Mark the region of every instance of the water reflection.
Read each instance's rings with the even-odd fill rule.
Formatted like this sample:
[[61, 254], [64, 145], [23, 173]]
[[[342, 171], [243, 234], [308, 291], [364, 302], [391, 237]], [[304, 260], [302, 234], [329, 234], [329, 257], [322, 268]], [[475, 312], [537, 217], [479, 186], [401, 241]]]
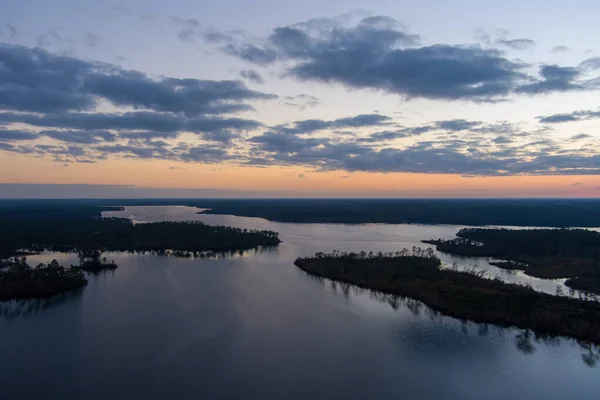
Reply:
[[41, 298], [23, 299], [0, 301], [0, 316], [9, 319], [21, 316], [27, 316], [34, 315], [54, 306], [70, 301], [76, 301], [81, 298], [82, 293], [85, 287], [81, 287], [49, 297]]
[[[592, 343], [571, 338], [546, 334], [527, 329], [491, 324], [479, 323], [468, 320], [449, 317], [431, 308], [422, 302], [411, 298], [371, 290], [359, 287], [355, 285], [306, 274], [310, 278], [330, 287], [333, 293], [340, 295], [349, 300], [351, 296], [362, 296], [367, 295], [370, 299], [387, 304], [395, 311], [407, 309], [414, 317], [426, 317], [431, 321], [441, 324], [451, 320], [460, 323], [460, 330], [465, 337], [475, 335], [481, 337], [486, 337], [491, 334], [502, 336], [511, 335], [516, 349], [524, 355], [533, 355], [537, 349], [536, 345], [559, 347], [564, 343], [578, 347], [581, 352], [581, 359], [588, 367], [595, 367], [600, 361], [600, 346]], [[437, 331], [431, 334], [436, 337], [440, 334]], [[421, 331], [420, 341], [423, 335]]]
[[[525, 355], [515, 345], [520, 330], [466, 322], [444, 316], [413, 300], [362, 290], [353, 286], [334, 284], [308, 275], [293, 265], [294, 258], [337, 249], [344, 251], [393, 251], [418, 245], [421, 238], [454, 237], [459, 226], [355, 226], [312, 224], [275, 224], [267, 221], [226, 216], [198, 215], [206, 223], [279, 231], [283, 242], [276, 250], [213, 258], [185, 258], [147, 254], [107, 253], [120, 266], [114, 273], [91, 276], [81, 295], [35, 314], [8, 320], [0, 316], [0, 342], [4, 343], [0, 368], [0, 387], [17, 398], [57, 398], [93, 400], [143, 398], [148, 400], [213, 398], [224, 399], [252, 398], [271, 399], [386, 399], [503, 400], [508, 398], [558, 400], [569, 398], [596, 400], [600, 397], [598, 374], [598, 349], [560, 338], [559, 345], [529, 336], [529, 344], [536, 350]], [[149, 208], [134, 219], [144, 222], [171, 217], [169, 209], [157, 212]], [[32, 260], [61, 257], [61, 264], [77, 263], [76, 255], [43, 254], [32, 256]], [[195, 213], [179, 209], [175, 218], [195, 219]], [[458, 260], [465, 266], [477, 261], [484, 268], [488, 260]], [[443, 261], [452, 266], [454, 258], [448, 257]]]

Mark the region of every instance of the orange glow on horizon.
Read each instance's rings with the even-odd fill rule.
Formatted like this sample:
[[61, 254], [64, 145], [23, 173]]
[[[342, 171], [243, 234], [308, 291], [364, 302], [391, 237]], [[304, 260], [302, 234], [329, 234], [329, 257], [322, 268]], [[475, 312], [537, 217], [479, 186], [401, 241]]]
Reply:
[[600, 177], [592, 175], [535, 176], [467, 177], [456, 175], [404, 173], [373, 173], [336, 171], [320, 172], [300, 167], [269, 167], [265, 168], [216, 164], [189, 164], [158, 160], [107, 160], [95, 164], [75, 163], [68, 164], [56, 163], [45, 159], [24, 157], [16, 154], [2, 153], [0, 160], [0, 183], [87, 184], [116, 185], [133, 185], [137, 187], [238, 190], [244, 192], [273, 192], [332, 197], [336, 196], [375, 197], [582, 197], [597, 198], [600, 193]]

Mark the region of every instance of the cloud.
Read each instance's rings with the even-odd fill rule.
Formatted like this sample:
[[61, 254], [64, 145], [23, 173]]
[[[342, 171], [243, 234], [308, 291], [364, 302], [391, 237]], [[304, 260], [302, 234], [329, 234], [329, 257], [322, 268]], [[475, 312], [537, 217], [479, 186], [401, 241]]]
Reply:
[[566, 52], [570, 50], [570, 48], [566, 46], [560, 45], [554, 46], [551, 50], [552, 53], [557, 53]]
[[89, 144], [98, 143], [103, 141], [114, 142], [118, 136], [108, 131], [92, 131], [88, 130], [82, 131], [81, 130], [77, 131], [49, 130], [45, 130], [38, 133], [42, 136], [45, 136], [64, 142], [84, 144]]
[[383, 131], [377, 132], [371, 134], [367, 137], [357, 139], [358, 142], [377, 143], [395, 140], [411, 136], [411, 134], [405, 132], [399, 131]]
[[293, 96], [286, 96], [282, 104], [286, 105], [290, 107], [296, 108], [301, 111], [303, 111], [308, 108], [312, 108], [317, 106], [322, 103], [320, 101], [317, 97], [311, 95], [305, 94], [300, 94]]
[[230, 43], [224, 47], [224, 52], [257, 64], [270, 64], [280, 60], [293, 61], [293, 65], [285, 73], [298, 79], [342, 84], [354, 88], [367, 88], [414, 97], [455, 100], [462, 99], [483, 101], [506, 95], [529, 79], [523, 71], [525, 64], [507, 59], [497, 50], [471, 46], [435, 45], [418, 47], [419, 37], [404, 31], [399, 24], [387, 17], [369, 17], [354, 26], [345, 27], [333, 20], [321, 20], [317, 23], [303, 23], [274, 29], [264, 43]]
[[275, 62], [278, 58], [278, 54], [275, 49], [263, 48], [250, 43], [245, 43], [238, 46], [232, 44], [228, 44], [222, 49], [227, 54], [235, 56], [247, 61], [260, 65], [266, 65]]
[[[348, 26], [335, 19], [319, 19], [275, 28], [268, 36], [261, 39], [248, 39], [249, 34], [226, 34], [218, 45], [222, 52], [252, 63], [263, 66], [278, 63], [284, 69], [282, 75], [300, 80], [342, 85], [349, 88], [377, 90], [410, 98], [421, 98], [441, 100], [461, 100], [483, 102], [503, 100], [512, 94], [542, 94], [559, 91], [600, 90], [600, 78], [584, 80], [578, 68], [542, 65], [539, 76], [529, 74], [530, 65], [522, 61], [507, 58], [504, 52], [495, 48], [476, 45], [456, 45], [442, 44], [422, 45], [418, 35], [408, 33], [401, 25], [390, 17], [366, 17], [354, 25]], [[536, 43], [530, 39], [521, 38], [510, 40], [498, 40], [497, 44], [518, 49], [530, 48]]]
[[193, 29], [188, 28], [184, 28], [178, 33], [178, 37], [182, 42], [189, 43], [194, 43], [195, 41], [194, 37], [195, 33]]
[[469, 121], [462, 119], [454, 119], [456, 120], [438, 121], [436, 124], [439, 129], [447, 130], [456, 131], [468, 130], [473, 128], [482, 124], [481, 122], [477, 121]]
[[85, 32], [82, 39], [84, 43], [87, 47], [92, 48], [92, 49], [97, 47], [102, 43], [103, 39], [97, 35], [94, 34], [90, 32]]
[[328, 129], [353, 128], [372, 127], [390, 124], [391, 119], [390, 117], [378, 114], [361, 114], [356, 116], [340, 118], [333, 120], [329, 120], [311, 119], [296, 121], [288, 125], [282, 125], [274, 127], [273, 129], [279, 132], [287, 134], [309, 134], [318, 131]]
[[572, 141], [576, 141], [588, 139], [593, 137], [592, 136], [587, 134], [582, 133], [573, 136], [568, 140]]
[[263, 84], [266, 82], [263, 78], [257, 71], [249, 69], [245, 69], [240, 71], [240, 76], [243, 78], [255, 83], [259, 84]]
[[178, 35], [179, 40], [185, 43], [195, 43], [195, 37], [197, 34], [197, 30], [201, 25], [197, 19], [193, 18], [184, 18], [174, 17], [170, 19], [174, 24], [180, 26], [181, 28], [177, 35]]
[[138, 71], [124, 70], [116, 66], [97, 62], [89, 62], [65, 56], [54, 55], [38, 48], [32, 49], [19, 46], [0, 45], [0, 64], [4, 66], [0, 71], [0, 108], [7, 110], [43, 112], [93, 111], [101, 99], [117, 106], [125, 106], [156, 111], [182, 113], [189, 116], [230, 113], [252, 109], [244, 102], [248, 100], [273, 99], [277, 96], [248, 89], [241, 81], [217, 81], [163, 77], [159, 79], [153, 79]]
[[8, 33], [8, 36], [10, 40], [15, 40], [17, 37], [17, 29], [11, 24], [7, 24], [6, 23], [5, 28]]
[[495, 41], [497, 43], [509, 47], [516, 50], [524, 50], [529, 49], [534, 47], [538, 44], [533, 40], [525, 38], [520, 38], [518, 39], [506, 40], [504, 39]]
[[578, 67], [581, 70], [586, 71], [586, 72], [595, 70], [600, 69], [600, 57], [594, 57], [587, 59], [580, 63]]
[[552, 124], [557, 123], [569, 122], [585, 120], [600, 118], [600, 111], [580, 110], [569, 113], [563, 113], [555, 114], [547, 116], [538, 117], [538, 120], [543, 123], [548, 123]]
[[598, 84], [592, 81], [579, 81], [581, 73], [579, 69], [571, 67], [563, 67], [556, 65], [543, 65], [540, 69], [540, 73], [541, 79], [536, 82], [524, 85], [518, 88], [516, 92], [531, 94], [542, 94], [554, 92], [558, 92], [579, 91], [595, 89], [600, 87]]
[[11, 141], [34, 140], [40, 137], [36, 134], [31, 132], [19, 130], [4, 129], [0, 129], [0, 141]]

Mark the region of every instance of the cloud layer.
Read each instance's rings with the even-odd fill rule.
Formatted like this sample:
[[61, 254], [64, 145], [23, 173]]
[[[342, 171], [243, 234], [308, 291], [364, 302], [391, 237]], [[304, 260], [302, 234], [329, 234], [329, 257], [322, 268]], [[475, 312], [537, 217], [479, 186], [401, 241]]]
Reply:
[[[568, 139], [553, 139], [542, 132], [530, 132], [513, 123], [455, 119], [426, 122], [419, 125], [403, 125], [396, 119], [378, 112], [336, 116], [329, 119], [307, 118], [273, 126], [240, 114], [252, 110], [254, 102], [276, 100], [277, 96], [250, 88], [240, 80], [206, 80], [190, 78], [154, 77], [106, 63], [92, 62], [21, 46], [0, 45], [0, 151], [64, 162], [96, 162], [116, 158], [262, 166], [300, 166], [319, 171], [411, 172], [474, 175], [557, 174], [600, 174], [600, 156], [595, 150], [598, 140], [587, 134], [577, 132]], [[284, 76], [303, 81], [333, 83], [352, 88], [377, 90], [408, 98], [493, 102], [521, 95], [530, 96], [557, 92], [588, 91], [600, 88], [600, 79], [589, 76], [600, 68], [597, 57], [588, 59], [574, 67], [542, 63], [536, 67], [509, 57], [505, 51], [486, 45], [423, 44], [421, 36], [410, 33], [388, 17], [368, 17], [351, 26], [335, 20], [322, 19], [274, 28], [267, 38], [248, 40], [249, 35], [204, 29], [196, 19], [175, 19], [181, 42], [207, 42], [224, 52], [254, 65], [253, 69], [237, 69], [240, 78], [255, 85], [265, 83], [260, 66], [278, 67]], [[537, 122], [545, 124], [600, 118], [599, 111], [583, 110], [539, 117]], [[279, 103], [303, 110], [320, 105], [320, 99], [306, 93], [282, 98]], [[493, 42], [511, 51], [534, 47], [534, 40], [521, 38]], [[90, 46], [99, 41], [90, 35]]]
[[[319, 19], [273, 29], [269, 36], [261, 40], [247, 40], [248, 35], [222, 34], [219, 41], [209, 41], [217, 44], [224, 53], [260, 66], [271, 65], [280, 62], [286, 62], [284, 75], [300, 80], [339, 84], [352, 88], [378, 90], [411, 98], [422, 98], [443, 100], [494, 101], [512, 95], [525, 94], [530, 95], [554, 92], [596, 90], [600, 88], [599, 79], [587, 79], [584, 73], [597, 69], [600, 64], [595, 58], [587, 60], [577, 67], [562, 67], [554, 65], [542, 65], [537, 74], [532, 73], [532, 66], [519, 60], [510, 59], [503, 51], [487, 46], [438, 44], [422, 45], [420, 36], [408, 32], [397, 22], [389, 17], [376, 16], [364, 18], [355, 25], [347, 26], [334, 19]], [[522, 51], [536, 45], [534, 40], [526, 38], [496, 40], [497, 45]]]

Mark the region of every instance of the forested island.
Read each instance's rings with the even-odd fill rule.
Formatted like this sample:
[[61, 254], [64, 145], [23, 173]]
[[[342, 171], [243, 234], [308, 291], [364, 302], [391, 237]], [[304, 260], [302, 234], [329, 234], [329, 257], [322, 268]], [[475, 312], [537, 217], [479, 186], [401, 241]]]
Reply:
[[574, 289], [600, 294], [600, 232], [579, 229], [523, 229], [519, 230], [501, 229], [468, 228], [460, 230], [457, 234], [457, 238], [449, 240], [428, 240], [423, 242], [436, 245], [437, 250], [456, 255], [499, 258], [505, 261], [490, 262], [499, 268], [522, 270], [530, 276], [548, 279], [567, 278], [566, 285]]
[[335, 252], [330, 254], [318, 253], [311, 257], [297, 259], [294, 264], [311, 275], [395, 295], [413, 298], [444, 314], [481, 323], [489, 323], [528, 329], [544, 334], [571, 337], [600, 344], [600, 303], [541, 293], [527, 287], [484, 278], [475, 272], [441, 268], [441, 261], [434, 256], [433, 250], [414, 249], [393, 253], [343, 253]]
[[9, 260], [4, 260], [0, 266], [0, 300], [49, 297], [64, 292], [85, 286], [88, 282], [82, 269], [74, 266], [70, 267], [62, 267], [55, 259], [47, 265], [42, 264], [32, 267], [27, 264], [25, 257], [16, 257]]
[[242, 229], [225, 226], [210, 226], [198, 221], [180, 222], [164, 222], [136, 224], [127, 219], [111, 218], [100, 218], [100, 212], [106, 209], [99, 207], [58, 207], [23, 209], [0, 209], [0, 257], [18, 254], [19, 250], [37, 251], [46, 250], [70, 252], [81, 250], [120, 251], [160, 251], [171, 250], [189, 252], [223, 252], [245, 250], [266, 246], [273, 246], [280, 243], [277, 233], [271, 231]]

